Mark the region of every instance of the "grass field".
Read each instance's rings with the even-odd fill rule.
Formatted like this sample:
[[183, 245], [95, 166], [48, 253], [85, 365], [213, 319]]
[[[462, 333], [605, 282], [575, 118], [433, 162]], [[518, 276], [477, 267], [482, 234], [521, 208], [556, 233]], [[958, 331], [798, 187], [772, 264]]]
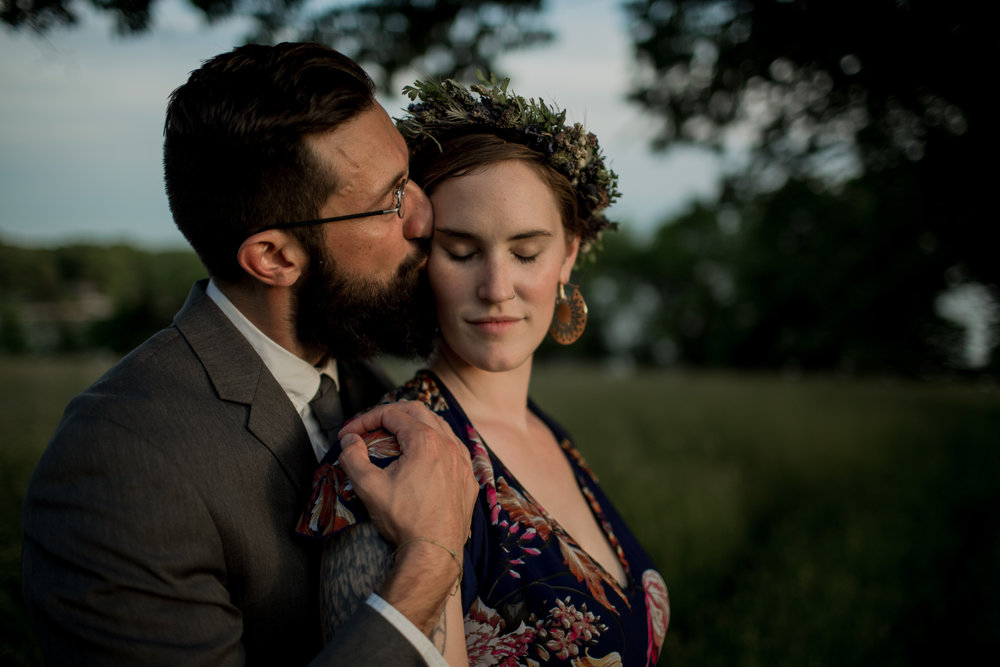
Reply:
[[[570, 430], [607, 490], [660, 566], [671, 592], [672, 620], [661, 665], [903, 665], [959, 662], [1000, 649], [1000, 391], [964, 386], [923, 385], [889, 381], [652, 372], [616, 378], [594, 368], [538, 368], [532, 395]], [[0, 664], [38, 664], [37, 647], [23, 616], [19, 588], [20, 503], [29, 472], [52, 430], [66, 401], [106, 368], [108, 361], [0, 360]]]

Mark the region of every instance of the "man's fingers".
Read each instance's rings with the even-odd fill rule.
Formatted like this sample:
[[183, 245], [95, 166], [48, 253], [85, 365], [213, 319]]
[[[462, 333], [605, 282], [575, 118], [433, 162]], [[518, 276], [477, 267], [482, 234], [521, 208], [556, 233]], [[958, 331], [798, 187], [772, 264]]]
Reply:
[[415, 427], [421, 424], [429, 426], [437, 430], [446, 429], [450, 430], [440, 417], [429, 410], [423, 403], [415, 401], [400, 401], [393, 403], [380, 405], [358, 415], [343, 426], [339, 434], [341, 436], [349, 433], [362, 434], [382, 428], [397, 435], [406, 429]]

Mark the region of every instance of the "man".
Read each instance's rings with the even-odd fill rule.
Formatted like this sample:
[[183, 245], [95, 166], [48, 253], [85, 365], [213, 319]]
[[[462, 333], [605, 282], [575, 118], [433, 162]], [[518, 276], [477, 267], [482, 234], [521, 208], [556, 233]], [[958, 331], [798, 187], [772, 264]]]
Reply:
[[[409, 325], [428, 311], [415, 296], [432, 223], [429, 201], [408, 178], [408, 155], [404, 141], [374, 97], [370, 79], [353, 61], [323, 46], [286, 44], [242, 47], [204, 63], [170, 98], [165, 129], [164, 158], [166, 187], [174, 219], [205, 265], [212, 280], [196, 284], [173, 325], [140, 346], [70, 404], [30, 483], [25, 502], [23, 562], [26, 601], [46, 658], [52, 664], [306, 664], [423, 664], [420, 651], [434, 651], [427, 640], [461, 568], [454, 562], [466, 539], [476, 488], [466, 450], [436, 416], [414, 404], [380, 406], [344, 429], [342, 441], [310, 402], [324, 384], [336, 384], [345, 415], [375, 403], [387, 384], [373, 368], [356, 360], [381, 349], [401, 353], [416, 344]], [[341, 460], [388, 541], [401, 545], [390, 580], [323, 648], [319, 628], [317, 573], [320, 545], [292, 536], [319, 458], [342, 443]], [[398, 467], [383, 472], [371, 465], [357, 432], [382, 425], [407, 444]]]

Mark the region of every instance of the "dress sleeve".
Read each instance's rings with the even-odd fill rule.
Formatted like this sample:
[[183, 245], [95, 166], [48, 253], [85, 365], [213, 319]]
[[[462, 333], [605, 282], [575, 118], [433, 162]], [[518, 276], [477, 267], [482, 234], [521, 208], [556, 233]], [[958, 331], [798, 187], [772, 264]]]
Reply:
[[[346, 474], [340, 466], [339, 459], [332, 459], [328, 456], [321, 463], [315, 473], [311, 495], [307, 506], [296, 527], [296, 532], [307, 537], [326, 538], [369, 518], [368, 513]], [[366, 443], [371, 461], [380, 467], [385, 468], [402, 455], [395, 435], [381, 429], [364, 434], [363, 438]]]

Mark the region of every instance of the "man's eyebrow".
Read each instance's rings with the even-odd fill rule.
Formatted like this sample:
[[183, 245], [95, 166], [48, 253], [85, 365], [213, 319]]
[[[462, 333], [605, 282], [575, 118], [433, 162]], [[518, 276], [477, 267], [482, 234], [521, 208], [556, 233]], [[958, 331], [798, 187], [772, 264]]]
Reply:
[[387, 195], [394, 192], [398, 188], [400, 181], [408, 176], [409, 168], [407, 165], [407, 168], [397, 173], [393, 178], [385, 180], [386, 185], [374, 192], [369, 200], [370, 206], [374, 207], [378, 206], [380, 202], [384, 202]]
[[408, 165], [407, 168], [398, 173], [395, 177], [390, 180], [388, 186], [380, 192], [379, 197], [380, 199], [386, 195], [395, 191], [402, 180], [407, 177], [409, 170]]

